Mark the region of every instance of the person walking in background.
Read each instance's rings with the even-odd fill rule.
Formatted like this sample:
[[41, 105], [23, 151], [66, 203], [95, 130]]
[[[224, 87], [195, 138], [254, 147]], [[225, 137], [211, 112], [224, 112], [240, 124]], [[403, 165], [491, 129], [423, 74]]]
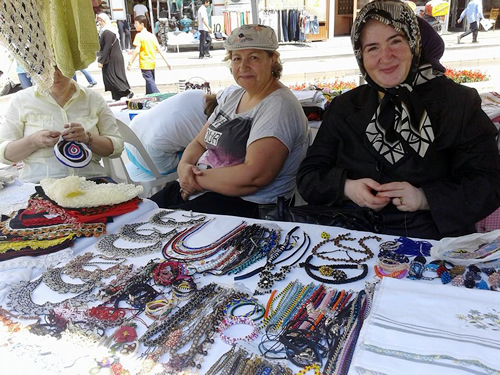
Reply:
[[156, 52], [159, 52], [161, 56], [167, 64], [167, 68], [171, 70], [171, 67], [160, 48], [156, 37], [146, 29], [147, 24], [147, 20], [145, 16], [137, 16], [135, 19], [134, 26], [138, 32], [135, 37], [133, 44], [136, 47], [129, 63], [127, 69], [130, 70], [135, 59], [139, 54], [139, 65], [142, 75], [146, 82], [146, 94], [157, 93], [159, 92], [155, 82]]
[[483, 18], [483, 11], [482, 0], [471, 0], [467, 6], [462, 12], [457, 22], [461, 23], [464, 17], [466, 17], [469, 24], [469, 29], [465, 32], [457, 36], [457, 43], [460, 44], [462, 38], [472, 33], [472, 43], [477, 43], [477, 40], [479, 28], [479, 20]]
[[101, 28], [99, 33], [100, 51], [98, 55], [98, 63], [102, 70], [102, 74], [104, 83], [105, 91], [111, 91], [113, 100], [117, 101], [126, 95], [129, 99], [134, 95], [130, 90], [130, 86], [127, 80], [123, 56], [120, 47], [118, 33], [118, 29], [112, 25], [110, 18], [107, 14], [102, 13], [97, 16], [97, 20]]
[[[87, 80], [89, 84], [87, 87], [87, 88], [91, 88], [98, 84], [97, 83], [90, 73], [84, 69], [81, 69], [80, 72], [84, 75]], [[76, 82], [77, 81], [76, 72], [73, 78]]]
[[147, 21], [150, 26], [151, 22], [149, 15], [148, 8], [143, 4], [141, 3], [144, 1], [140, 0], [139, 0], [133, 8], [134, 16], [134, 23], [138, 16], [142, 16], [146, 17]]
[[117, 25], [119, 32], [119, 36], [121, 48], [121, 50], [127, 51], [127, 50], [131, 49], [131, 39], [130, 24], [127, 18], [128, 17], [130, 17], [126, 14], [124, 19], [117, 19]]
[[212, 57], [209, 52], [211, 44], [211, 38], [209, 34], [212, 30], [209, 25], [208, 18], [207, 8], [210, 4], [210, 0], [204, 0], [198, 11], [197, 20], [198, 24], [199, 38], [199, 59], [203, 59], [205, 57], [211, 58]]

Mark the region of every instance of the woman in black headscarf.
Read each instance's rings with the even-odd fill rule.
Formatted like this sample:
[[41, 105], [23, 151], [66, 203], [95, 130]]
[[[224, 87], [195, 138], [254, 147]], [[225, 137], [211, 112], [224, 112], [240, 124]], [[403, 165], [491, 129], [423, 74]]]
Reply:
[[475, 90], [455, 83], [443, 75], [444, 67], [438, 62], [445, 48], [439, 35], [419, 23], [413, 11], [405, 4], [396, 0], [374, 0], [361, 9], [352, 27], [351, 38], [354, 51], [360, 69], [368, 84], [356, 88], [333, 101], [312, 146], [301, 165], [298, 175], [298, 190], [308, 204], [337, 206], [354, 205], [378, 210], [384, 224], [384, 233], [434, 239], [468, 234], [474, 231], [474, 224], [500, 206], [500, 158], [495, 142], [495, 127], [481, 108], [481, 101]]

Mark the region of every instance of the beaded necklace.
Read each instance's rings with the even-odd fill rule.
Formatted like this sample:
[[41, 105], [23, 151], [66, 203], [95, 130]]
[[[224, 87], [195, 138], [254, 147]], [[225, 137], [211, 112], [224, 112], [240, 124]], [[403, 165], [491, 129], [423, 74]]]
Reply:
[[[300, 265], [304, 268], [307, 274], [313, 279], [323, 283], [332, 284], [342, 284], [349, 283], [361, 280], [367, 275], [368, 271], [368, 266], [365, 264], [338, 264], [317, 266], [310, 263], [314, 255], [310, 255], [305, 262]], [[355, 277], [347, 278], [347, 274], [342, 269], [361, 269], [364, 271]], [[321, 275], [333, 278], [333, 280], [324, 278], [319, 276], [312, 273], [312, 270], [319, 271]]]
[[265, 237], [261, 239], [259, 247], [257, 251], [252, 255], [244, 260], [239, 264], [235, 266], [226, 273], [229, 274], [235, 274], [239, 273], [256, 262], [265, 257], [271, 252], [278, 246], [280, 241], [281, 229], [280, 228], [276, 229], [269, 229], [269, 233], [266, 233]]
[[[362, 247], [363, 250], [361, 250], [341, 244], [340, 241], [354, 241], [356, 238], [349, 237], [351, 233], [345, 233], [347, 234], [342, 234], [333, 239], [327, 239], [317, 244], [312, 250], [312, 254], [317, 256], [322, 259], [335, 262], [340, 261], [346, 261], [359, 264], [364, 262], [372, 258], [374, 254], [368, 246], [364, 242], [369, 239], [376, 239], [377, 241], [381, 241], [381, 238], [377, 236], [365, 236], [358, 240], [358, 244]], [[339, 249], [334, 250], [330, 251], [318, 252], [319, 248], [329, 242], [333, 242]], [[341, 258], [334, 258], [323, 255], [325, 254], [340, 251], [344, 251], [349, 259]], [[355, 259], [350, 256], [349, 251], [357, 253], [365, 254], [365, 257], [359, 259]]]
[[[286, 258], [278, 262], [274, 263], [272, 261], [268, 261], [261, 272], [259, 274], [259, 280], [257, 284], [257, 287], [254, 293], [256, 295], [262, 295], [270, 292], [275, 282], [279, 281], [284, 280], [286, 276], [302, 258], [305, 255], [309, 248], [311, 243], [311, 240], [308, 234], [304, 232], [304, 240], [298, 249], [292, 254]], [[279, 264], [286, 261], [292, 257], [303, 248], [306, 243], [305, 249], [295, 261], [288, 265], [284, 265], [280, 267], [279, 271], [273, 274], [272, 270]]]
[[[191, 247], [186, 244], [188, 238], [202, 229], [214, 219], [211, 219], [198, 224], [180, 233], [164, 246], [163, 251], [164, 258], [169, 258], [188, 261], [198, 260], [208, 258], [218, 252], [220, 246], [229, 240], [240, 232], [246, 227], [246, 223], [243, 221], [234, 228], [229, 231], [213, 242], [203, 246], [195, 247]], [[171, 250], [167, 250], [170, 244]]]

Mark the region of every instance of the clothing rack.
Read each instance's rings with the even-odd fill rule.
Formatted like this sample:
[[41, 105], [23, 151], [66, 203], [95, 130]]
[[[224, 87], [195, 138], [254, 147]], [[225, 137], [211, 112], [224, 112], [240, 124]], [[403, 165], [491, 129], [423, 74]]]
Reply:
[[304, 6], [297, 7], [281, 7], [281, 9], [264, 8], [259, 11], [259, 23], [271, 27], [275, 30], [279, 43], [303, 43], [307, 42], [306, 35], [319, 33], [319, 23], [316, 16], [312, 15], [306, 11]]

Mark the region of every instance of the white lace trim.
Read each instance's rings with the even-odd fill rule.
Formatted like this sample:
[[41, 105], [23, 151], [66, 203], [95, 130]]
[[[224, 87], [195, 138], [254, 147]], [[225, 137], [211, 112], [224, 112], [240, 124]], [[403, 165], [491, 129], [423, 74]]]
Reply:
[[4, 189], [0, 190], [0, 214], [9, 215], [14, 212], [20, 209], [26, 208], [28, 200], [31, 195], [35, 193], [35, 184], [28, 183], [24, 183], [16, 178], [13, 183], [6, 186]]
[[45, 269], [53, 267], [62, 262], [67, 262], [73, 258], [73, 251], [71, 248], [67, 248], [54, 253], [44, 255], [36, 256], [24, 256], [0, 262], [0, 271], [12, 269], [17, 268], [36, 268]]

